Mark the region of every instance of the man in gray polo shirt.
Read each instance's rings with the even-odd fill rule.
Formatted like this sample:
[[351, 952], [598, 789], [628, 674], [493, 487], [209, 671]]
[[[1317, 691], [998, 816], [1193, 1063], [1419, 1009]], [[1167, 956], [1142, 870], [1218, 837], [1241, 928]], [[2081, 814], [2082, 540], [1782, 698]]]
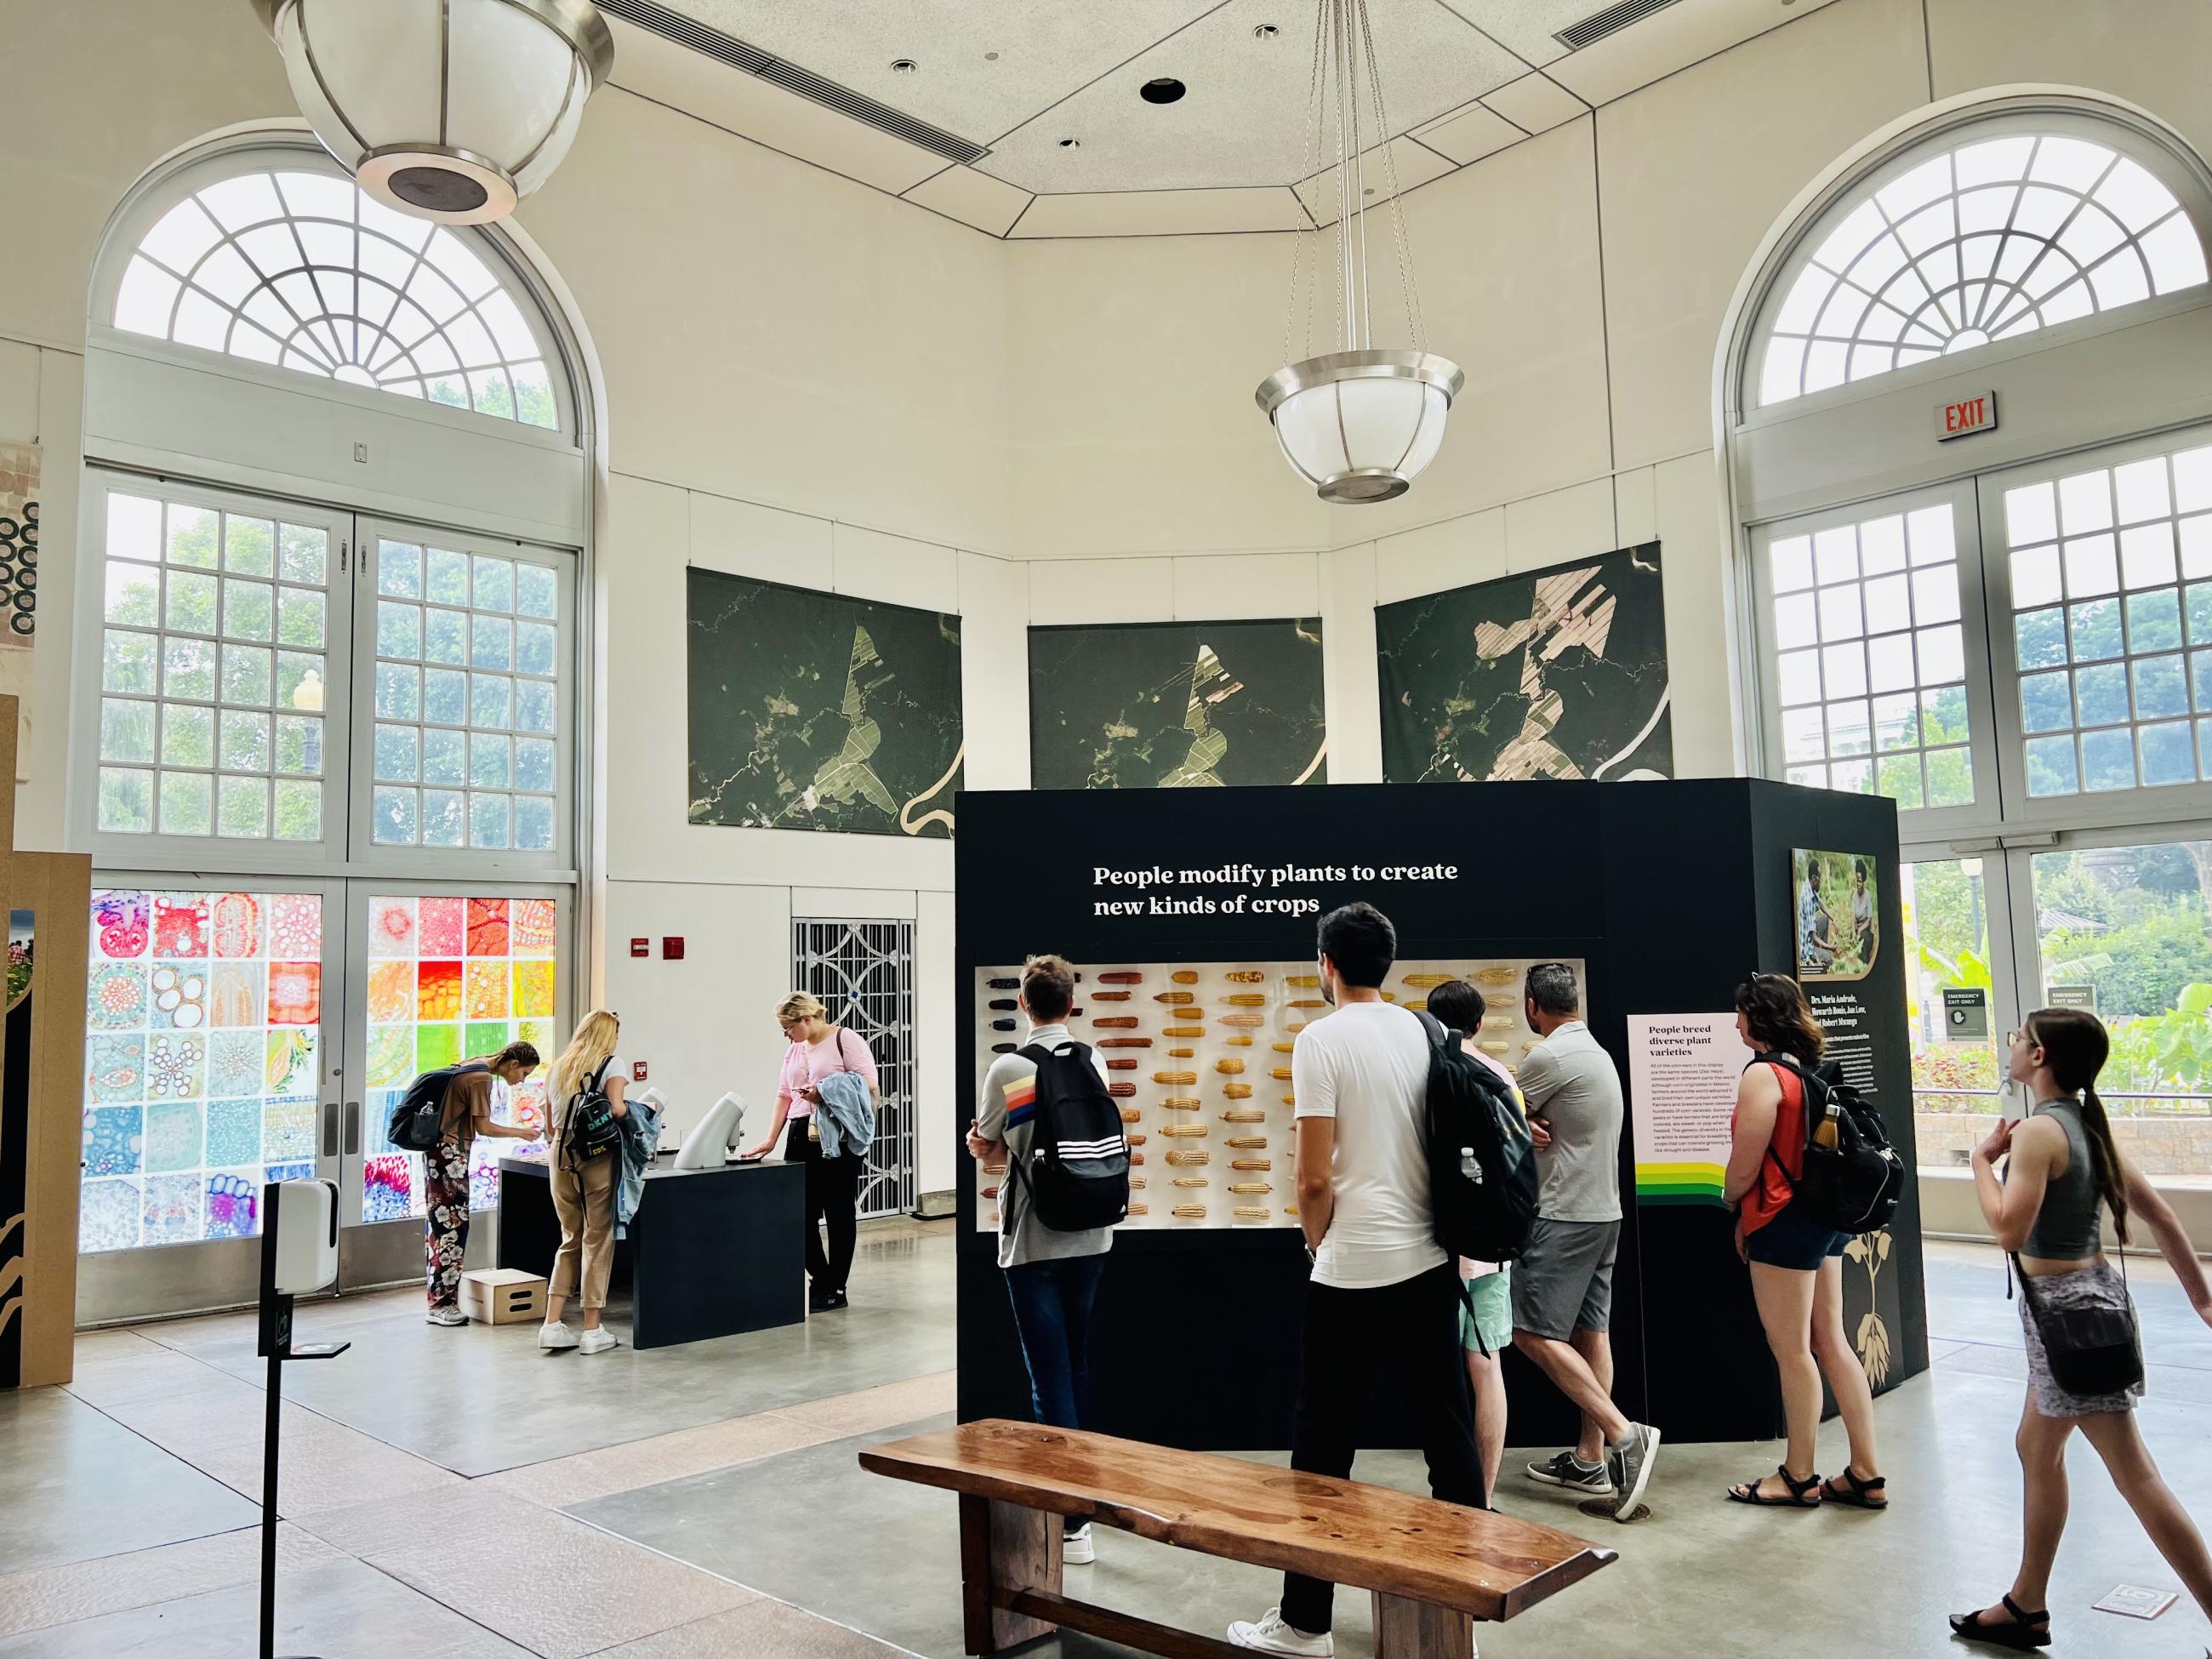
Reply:
[[1524, 1012], [1543, 1040], [1528, 1051], [1517, 1076], [1537, 1148], [1540, 1188], [1538, 1216], [1513, 1274], [1514, 1342], [1583, 1413], [1578, 1446], [1527, 1467], [1532, 1480], [1592, 1495], [1618, 1497], [1614, 1518], [1628, 1521], [1643, 1494], [1661, 1437], [1657, 1430], [1628, 1421], [1609, 1398], [1613, 1370], [1608, 1333], [1613, 1275], [1622, 1213], [1617, 1171], [1624, 1099], [1616, 1067], [1580, 1018], [1580, 994], [1571, 968], [1555, 963], [1536, 964], [1527, 975]]

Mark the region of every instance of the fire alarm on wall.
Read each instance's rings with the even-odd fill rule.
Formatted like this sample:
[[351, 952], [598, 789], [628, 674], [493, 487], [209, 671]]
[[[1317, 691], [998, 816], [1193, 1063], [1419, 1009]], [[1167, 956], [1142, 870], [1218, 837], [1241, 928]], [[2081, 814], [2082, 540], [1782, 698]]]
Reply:
[[647, 957], [650, 956], [650, 941], [648, 938], [632, 938], [629, 942], [629, 953], [632, 957]]
[[684, 957], [684, 939], [681, 936], [664, 936], [662, 941], [662, 956], [665, 960], [682, 960]]
[[641, 1060], [632, 1062], [633, 1082], [642, 1083], [647, 1080], [647, 1062]]

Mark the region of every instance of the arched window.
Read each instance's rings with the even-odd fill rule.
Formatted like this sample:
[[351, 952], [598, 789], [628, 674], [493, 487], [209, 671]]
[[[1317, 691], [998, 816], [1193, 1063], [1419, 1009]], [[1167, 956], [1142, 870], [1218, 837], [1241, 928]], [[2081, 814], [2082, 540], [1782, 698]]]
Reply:
[[341, 175], [283, 168], [239, 173], [202, 185], [170, 207], [141, 239], [116, 289], [112, 320], [118, 329], [552, 430], [563, 425], [549, 365], [555, 355], [473, 238], [386, 209]]
[[1765, 406], [2205, 283], [2203, 233], [2169, 180], [2166, 158], [2127, 154], [2125, 135], [2099, 123], [2022, 116], [1946, 132], [1894, 159], [1832, 205], [1804, 234], [1771, 289], [1749, 362], [1755, 405]]

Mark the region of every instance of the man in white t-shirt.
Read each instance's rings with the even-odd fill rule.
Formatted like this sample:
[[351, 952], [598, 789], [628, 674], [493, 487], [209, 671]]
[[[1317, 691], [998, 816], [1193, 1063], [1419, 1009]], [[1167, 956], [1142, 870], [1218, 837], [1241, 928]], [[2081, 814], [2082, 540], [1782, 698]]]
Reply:
[[[1372, 1385], [1386, 1364], [1406, 1371], [1435, 1498], [1482, 1509], [1483, 1479], [1458, 1331], [1457, 1267], [1435, 1238], [1424, 1135], [1431, 1045], [1420, 1019], [1383, 1000], [1379, 990], [1396, 957], [1392, 922], [1372, 906], [1355, 902], [1325, 915], [1319, 927], [1319, 970], [1334, 1012], [1298, 1034], [1292, 1056], [1299, 1217], [1314, 1265], [1309, 1291], [1291, 1465], [1295, 1470], [1342, 1479], [1351, 1474], [1363, 1412]], [[1332, 1655], [1332, 1583], [1288, 1573], [1280, 1605], [1255, 1623], [1238, 1621], [1228, 1632], [1236, 1646], [1304, 1657]]]

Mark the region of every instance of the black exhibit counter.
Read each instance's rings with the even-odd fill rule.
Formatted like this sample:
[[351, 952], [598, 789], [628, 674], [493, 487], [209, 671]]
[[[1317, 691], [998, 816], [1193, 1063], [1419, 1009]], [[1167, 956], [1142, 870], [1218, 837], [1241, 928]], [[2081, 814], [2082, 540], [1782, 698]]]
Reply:
[[[1753, 969], [1798, 974], [1848, 1073], [1881, 1109], [1909, 1168], [1914, 1157], [1895, 809], [1891, 801], [1748, 780], [965, 793], [957, 856], [959, 1133], [996, 1048], [1022, 1040], [1012, 979], [1026, 954], [1054, 950], [1079, 966], [1078, 1035], [1109, 1056], [1145, 1182], [1112, 1252], [1091, 1331], [1095, 1427], [1109, 1433], [1196, 1449], [1276, 1449], [1289, 1444], [1308, 1267], [1296, 1221], [1289, 1053], [1302, 1024], [1323, 1015], [1313, 955], [1317, 915], [1358, 898], [1393, 917], [1401, 948], [1386, 992], [1409, 1005], [1448, 975], [1468, 977], [1494, 1011], [1485, 1046], [1514, 1066], [1536, 1037], [1522, 1022], [1519, 977], [1534, 960], [1568, 961], [1581, 976], [1589, 1029], [1616, 1060], [1629, 1099], [1620, 1153], [1624, 1218], [1612, 1319], [1617, 1400], [1627, 1413], [1689, 1442], [1771, 1437], [1783, 1427], [1775, 1376], [1718, 1191], [1733, 1076], [1742, 1062], [1731, 1015], [1733, 987]], [[981, 1170], [958, 1147], [958, 1412], [962, 1419], [1029, 1415], [1027, 1382], [996, 1257], [994, 1170]], [[1856, 1242], [1844, 1263], [1846, 1326], [1879, 1392], [1926, 1369], [1927, 1340], [1917, 1192], [1911, 1184], [1890, 1232]], [[1566, 1444], [1575, 1432], [1572, 1410], [1516, 1353], [1507, 1358], [1514, 1444]], [[1398, 1401], [1376, 1401], [1362, 1443], [1406, 1444]]]

